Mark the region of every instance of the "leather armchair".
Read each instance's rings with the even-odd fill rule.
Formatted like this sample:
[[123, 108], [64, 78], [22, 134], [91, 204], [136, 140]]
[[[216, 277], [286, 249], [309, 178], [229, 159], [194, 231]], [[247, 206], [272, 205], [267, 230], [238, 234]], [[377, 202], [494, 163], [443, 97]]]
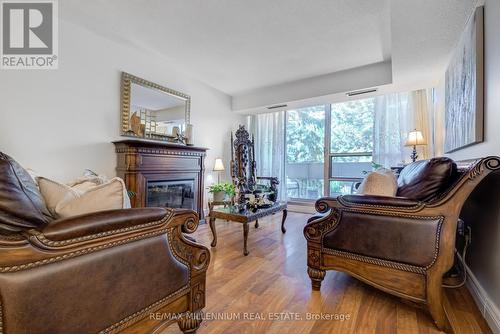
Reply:
[[54, 220], [48, 215], [36, 186], [25, 171], [12, 158], [0, 153], [0, 291], [1, 309], [0, 333], [115, 333], [124, 331], [134, 333], [144, 333], [160, 330], [176, 320], [183, 332], [194, 333], [201, 323], [200, 310], [205, 306], [205, 275], [210, 259], [210, 254], [207, 248], [187, 239], [184, 233], [193, 233], [199, 224], [197, 214], [190, 210], [173, 210], [161, 208], [130, 209], [105, 211], [58, 220]]
[[340, 196], [336, 198], [321, 198], [316, 203], [316, 209], [321, 215], [310, 218], [304, 229], [304, 233], [307, 243], [308, 273], [311, 279], [313, 290], [319, 290], [327, 270], [336, 270], [345, 272], [385, 292], [426, 305], [439, 330], [452, 331], [443, 306], [442, 287], [442, 276], [453, 266], [456, 229], [461, 208], [471, 192], [490, 172], [500, 171], [500, 157], [490, 157], [479, 160], [463, 162], [457, 165], [448, 158], [440, 158], [417, 162], [406, 167], [401, 173], [398, 180], [398, 197], [366, 196], [360, 195]]

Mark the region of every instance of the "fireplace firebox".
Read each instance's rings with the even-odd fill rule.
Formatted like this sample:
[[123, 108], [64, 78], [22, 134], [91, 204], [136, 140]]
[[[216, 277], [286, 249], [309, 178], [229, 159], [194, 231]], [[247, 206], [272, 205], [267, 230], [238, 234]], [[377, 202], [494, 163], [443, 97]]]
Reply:
[[146, 206], [151, 207], [167, 207], [174, 208], [195, 209], [194, 202], [194, 179], [189, 180], [159, 181], [149, 181], [147, 184], [147, 189]]

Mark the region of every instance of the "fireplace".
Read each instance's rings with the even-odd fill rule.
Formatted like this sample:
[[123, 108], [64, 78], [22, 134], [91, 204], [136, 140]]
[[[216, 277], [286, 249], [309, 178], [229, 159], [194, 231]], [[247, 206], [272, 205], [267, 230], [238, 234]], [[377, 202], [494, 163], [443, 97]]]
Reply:
[[151, 207], [167, 207], [174, 208], [195, 209], [194, 186], [194, 179], [189, 180], [148, 181], [147, 185], [146, 206]]
[[117, 155], [117, 175], [124, 179], [127, 188], [133, 195], [131, 199], [132, 207], [162, 207], [192, 209], [198, 213], [200, 220], [204, 221], [203, 204], [204, 187], [203, 178], [206, 149], [192, 146], [185, 146], [162, 142], [156, 142], [133, 139], [126, 139], [114, 142]]

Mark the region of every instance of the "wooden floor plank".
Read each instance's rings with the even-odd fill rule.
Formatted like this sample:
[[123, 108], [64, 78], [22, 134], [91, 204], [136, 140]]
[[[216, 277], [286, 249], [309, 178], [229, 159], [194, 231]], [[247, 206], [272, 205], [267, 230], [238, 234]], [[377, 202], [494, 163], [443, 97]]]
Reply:
[[[218, 243], [216, 248], [211, 248], [212, 258], [207, 274], [207, 305], [204, 311], [212, 317], [223, 314], [229, 319], [233, 314], [233, 320], [204, 320], [199, 330], [199, 334], [242, 333], [291, 333], [314, 334], [318, 333], [405, 334], [409, 333], [428, 334], [439, 333], [426, 311], [367, 285], [344, 273], [328, 271], [320, 292], [312, 291], [306, 269], [306, 244], [302, 231], [308, 215], [290, 212], [287, 221], [287, 234], [282, 234], [280, 230], [281, 214], [259, 220], [260, 226], [257, 230], [251, 225], [248, 242], [249, 256], [243, 256], [243, 233], [241, 224], [217, 220]], [[450, 306], [450, 320], [457, 334], [462, 333], [491, 333], [467, 289], [463, 287], [458, 289], [446, 289], [446, 301]], [[201, 225], [193, 237], [209, 248], [212, 238], [208, 225]], [[307, 319], [307, 314], [337, 316], [337, 320]], [[182, 333], [175, 324], [166, 329], [162, 334]], [[298, 314], [299, 318], [291, 320], [291, 314]], [[236, 321], [234, 315], [241, 317]], [[276, 313], [283, 313], [280, 318]]]

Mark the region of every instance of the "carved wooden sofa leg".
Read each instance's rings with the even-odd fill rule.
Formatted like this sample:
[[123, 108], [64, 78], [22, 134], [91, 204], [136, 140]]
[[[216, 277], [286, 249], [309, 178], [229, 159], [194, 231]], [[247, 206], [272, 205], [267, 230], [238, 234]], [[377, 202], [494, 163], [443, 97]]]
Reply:
[[318, 269], [310, 267], [309, 266], [307, 271], [310, 278], [311, 279], [312, 289], [316, 291], [319, 291], [321, 287], [321, 284], [325, 276], [326, 272], [325, 270]]
[[[441, 284], [443, 279], [435, 277], [432, 277], [437, 275], [428, 275], [427, 280], [427, 304], [429, 312], [435, 323], [437, 328], [442, 331], [446, 333], [450, 334], [454, 332], [450, 322], [445, 311], [444, 306], [443, 289]], [[435, 280], [438, 282], [431, 282]]]
[[197, 311], [192, 313], [188, 312], [184, 314], [179, 318], [177, 322], [180, 329], [183, 333], [188, 334], [192, 334], [196, 333], [201, 324], [202, 320], [202, 313], [201, 311]]

